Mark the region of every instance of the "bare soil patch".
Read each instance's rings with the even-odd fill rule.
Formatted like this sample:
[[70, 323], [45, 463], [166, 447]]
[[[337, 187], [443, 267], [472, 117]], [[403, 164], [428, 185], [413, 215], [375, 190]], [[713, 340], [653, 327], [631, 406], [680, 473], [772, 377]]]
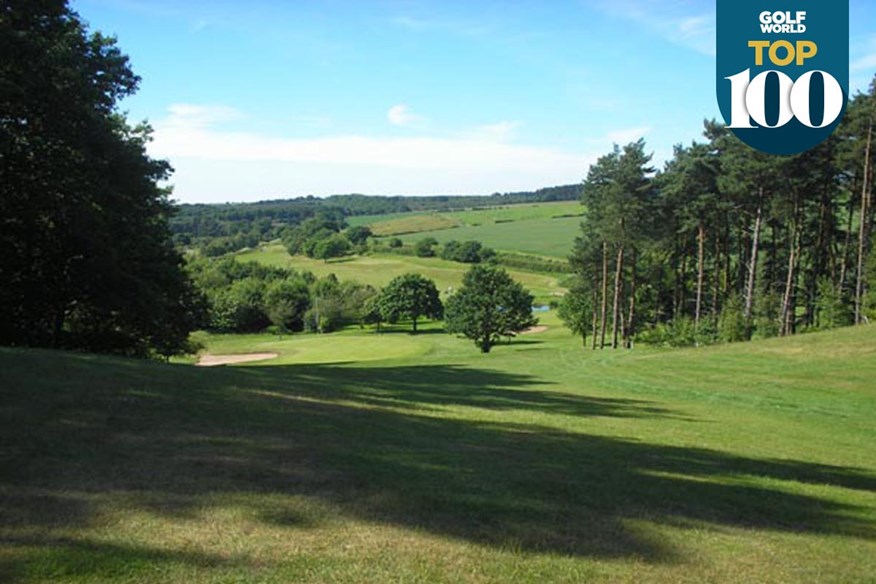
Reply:
[[272, 359], [278, 357], [278, 353], [252, 353], [250, 354], [220, 355], [202, 355], [196, 365], [206, 367], [251, 362]]
[[540, 325], [538, 326], [531, 327], [524, 330], [519, 334], [534, 334], [546, 332], [548, 330], [548, 326]]

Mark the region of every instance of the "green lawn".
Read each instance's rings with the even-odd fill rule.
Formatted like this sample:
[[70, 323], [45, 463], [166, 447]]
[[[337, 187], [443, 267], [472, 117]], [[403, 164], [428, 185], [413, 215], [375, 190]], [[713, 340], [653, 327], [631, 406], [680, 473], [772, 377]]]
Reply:
[[876, 329], [863, 328], [697, 350], [583, 351], [548, 313], [546, 333], [523, 336], [482, 356], [469, 341], [442, 334], [436, 322], [419, 335], [351, 330], [332, 336], [206, 338], [211, 352], [274, 349], [281, 359], [243, 366], [206, 369], [48, 351], [0, 349], [0, 581], [9, 582], [692, 582], [874, 582], [876, 555]]
[[[290, 256], [281, 244], [270, 244], [257, 249], [240, 253], [235, 256], [241, 261], [256, 261], [269, 265], [310, 271], [321, 277], [333, 273], [339, 278], [353, 280], [378, 287], [384, 286], [395, 277], [410, 272], [417, 272], [435, 281], [440, 292], [444, 293], [450, 288], [457, 288], [461, 285], [463, 274], [471, 267], [461, 263], [442, 260], [437, 258], [422, 258], [392, 254], [379, 254], [364, 256], [356, 256], [329, 261], [315, 260], [302, 256]], [[562, 295], [565, 291], [560, 285], [556, 276], [537, 274], [528, 272], [509, 270], [509, 274], [529, 289], [540, 301], [545, 302]]]

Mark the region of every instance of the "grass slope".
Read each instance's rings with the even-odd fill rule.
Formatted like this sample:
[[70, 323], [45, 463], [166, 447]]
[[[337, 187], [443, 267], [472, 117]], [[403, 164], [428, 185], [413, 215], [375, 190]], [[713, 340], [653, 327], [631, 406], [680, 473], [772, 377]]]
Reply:
[[417, 233], [400, 236], [403, 242], [412, 243], [426, 237], [433, 237], [441, 243], [451, 240], [463, 241], [476, 240], [489, 247], [504, 251], [513, 251], [561, 259], [565, 259], [570, 255], [575, 238], [580, 232], [581, 217], [566, 217], [562, 218], [528, 220], [524, 222], [496, 223]]
[[399, 213], [382, 215], [351, 217], [347, 221], [352, 225], [368, 225], [377, 236], [391, 236], [400, 235], [406, 242], [413, 242], [431, 235], [443, 243], [451, 239], [462, 240], [478, 240], [491, 247], [506, 251], [513, 251], [564, 259], [568, 256], [574, 239], [579, 230], [583, 208], [579, 202], [557, 202], [553, 203], [525, 204], [447, 212], [413, 213]]
[[[290, 256], [281, 244], [271, 244], [256, 249], [236, 254], [237, 259], [244, 261], [255, 261], [268, 265], [311, 271], [321, 277], [333, 273], [339, 278], [353, 280], [378, 287], [384, 286], [395, 277], [410, 272], [419, 273], [435, 281], [439, 291], [445, 292], [449, 287], [458, 288], [461, 284], [464, 273], [471, 267], [466, 264], [442, 260], [437, 258], [422, 258], [392, 254], [379, 254], [364, 256], [357, 256], [328, 261], [315, 260], [302, 256]], [[529, 289], [536, 297], [545, 302], [553, 296], [560, 295], [566, 291], [560, 287], [557, 276], [543, 275], [520, 271], [508, 270], [510, 275]]]
[[[321, 363], [287, 364], [283, 361], [210, 369], [44, 351], [0, 349], [0, 580], [11, 582], [239, 582], [339, 581], [520, 582], [873, 582], [876, 566], [876, 336], [871, 327], [688, 351], [586, 352], [548, 316], [549, 332], [524, 337], [481, 356], [468, 341], [441, 334], [406, 335], [348, 331], [334, 338], [240, 338], [237, 349], [273, 341], [283, 358], [294, 359], [297, 343], [314, 342], [313, 354]], [[384, 359], [357, 361], [361, 345]], [[401, 351], [398, 338], [414, 340], [415, 352]], [[214, 346], [232, 347], [236, 341], [218, 338]]]

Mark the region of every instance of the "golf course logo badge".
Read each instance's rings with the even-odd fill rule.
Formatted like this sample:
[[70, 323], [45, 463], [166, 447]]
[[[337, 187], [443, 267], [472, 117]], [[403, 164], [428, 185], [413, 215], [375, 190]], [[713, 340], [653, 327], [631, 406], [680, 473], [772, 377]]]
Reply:
[[819, 0], [717, 0], [717, 97], [721, 113], [728, 127], [746, 144], [767, 153], [789, 155], [809, 150], [827, 138], [839, 124], [844, 114], [848, 97], [849, 55], [849, 0], [829, 2]]

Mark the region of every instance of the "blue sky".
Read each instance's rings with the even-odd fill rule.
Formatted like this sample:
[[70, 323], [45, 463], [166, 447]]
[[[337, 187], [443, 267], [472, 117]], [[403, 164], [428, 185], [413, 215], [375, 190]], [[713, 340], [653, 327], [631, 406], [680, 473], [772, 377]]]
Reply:
[[[644, 137], [659, 164], [671, 154], [673, 145], [699, 139], [704, 118], [719, 118], [714, 91], [714, 0], [445, 1], [334, 1], [77, 0], [71, 5], [93, 29], [115, 35], [142, 81], [139, 93], [121, 104], [133, 122], [147, 118], [156, 131], [150, 154], [169, 159], [174, 167], [174, 198], [182, 202], [246, 201], [352, 192], [371, 194], [486, 194], [581, 182], [591, 162], [617, 144]], [[851, 0], [850, 80], [853, 91], [864, 89], [876, 71], [876, 2]]]

